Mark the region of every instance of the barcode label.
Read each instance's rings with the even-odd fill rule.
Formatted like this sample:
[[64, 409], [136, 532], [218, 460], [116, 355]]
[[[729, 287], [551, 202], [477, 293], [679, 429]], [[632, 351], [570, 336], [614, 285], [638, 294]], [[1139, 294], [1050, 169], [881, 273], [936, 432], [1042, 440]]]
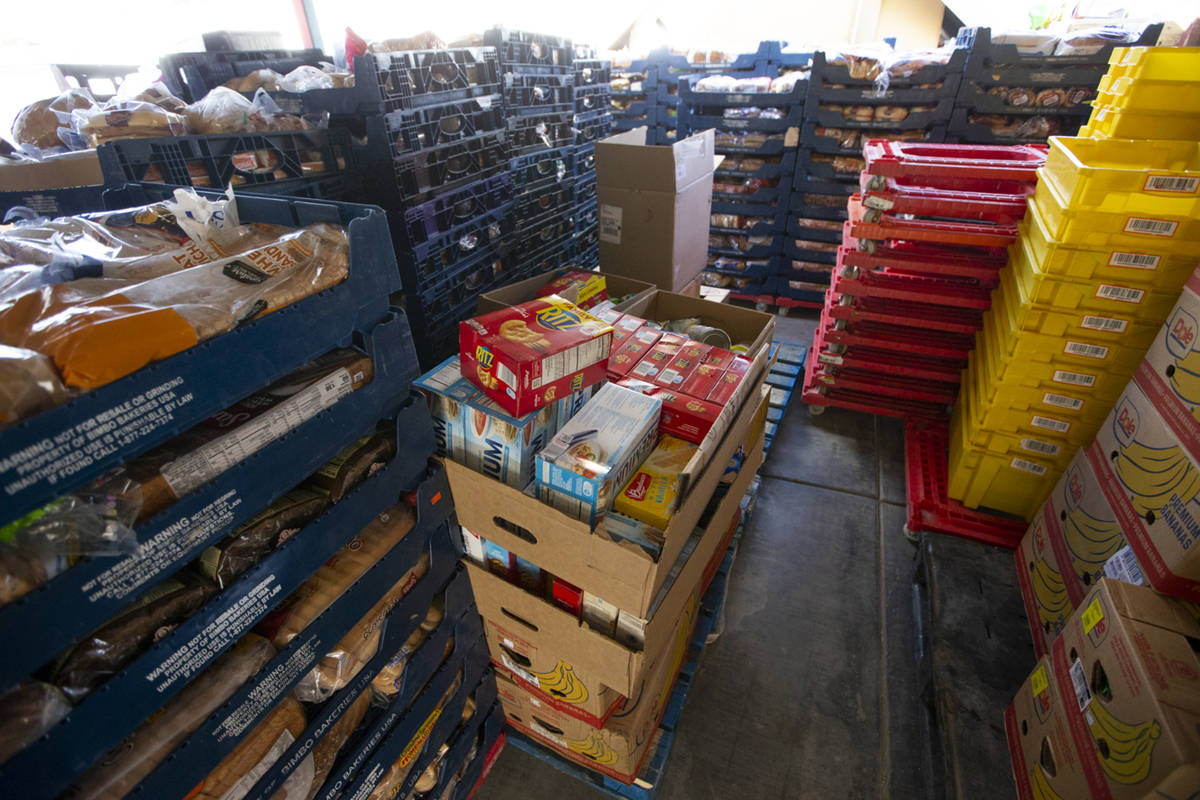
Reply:
[[1110, 351], [1108, 347], [1071, 341], [1067, 341], [1064, 346], [1064, 353], [1095, 359], [1105, 359]]
[[1071, 665], [1069, 670], [1077, 701], [1081, 712], [1085, 711], [1092, 699], [1092, 695], [1086, 679], [1086, 673], [1081, 660], [1077, 658]]
[[599, 207], [599, 237], [601, 241], [617, 245], [621, 244], [623, 229], [623, 207], [604, 204]]
[[1152, 270], [1156, 269], [1160, 262], [1160, 256], [1155, 255], [1127, 252], [1113, 252], [1110, 257], [1109, 265], [1123, 267], [1147, 270]]
[[1145, 585], [1145, 579], [1141, 569], [1130, 547], [1126, 545], [1109, 558], [1103, 568], [1104, 575], [1113, 579], [1137, 585]]
[[1124, 227], [1124, 232], [1152, 235], [1170, 238], [1174, 236], [1179, 223], [1173, 221], [1147, 218], [1129, 217]]
[[1014, 458], [1011, 462], [1011, 467], [1040, 476], [1047, 472], [1047, 467], [1019, 458]]
[[1044, 441], [1030, 438], [1022, 438], [1019, 445], [1026, 450], [1048, 456], [1058, 456], [1062, 450], [1059, 445]]
[[1189, 194], [1196, 193], [1200, 186], [1200, 178], [1153, 175], [1149, 175], [1146, 180], [1144, 190], [1149, 191]]
[[1083, 400], [1053, 393], [1048, 392], [1043, 395], [1042, 401], [1046, 404], [1061, 408], [1077, 411], [1083, 407]]
[[1061, 433], [1067, 433], [1072, 425], [1068, 422], [1036, 415], [1030, 420], [1033, 426]]
[[1099, 316], [1085, 315], [1082, 320], [1081, 325], [1082, 328], [1109, 332], [1122, 333], [1126, 330], [1128, 322], [1122, 319], [1103, 317]]
[[1124, 287], [1106, 284], [1100, 284], [1097, 288], [1095, 296], [1099, 298], [1121, 302], [1137, 304], [1141, 302], [1145, 294], [1144, 290], [1128, 287]]
[[1077, 386], [1090, 387], [1094, 385], [1096, 381], [1096, 376], [1088, 374], [1056, 370], [1051, 378], [1055, 382]]
[[517, 677], [539, 689], [541, 688], [539, 680], [532, 674], [516, 664], [505, 654], [501, 652], [501, 659], [504, 667]]

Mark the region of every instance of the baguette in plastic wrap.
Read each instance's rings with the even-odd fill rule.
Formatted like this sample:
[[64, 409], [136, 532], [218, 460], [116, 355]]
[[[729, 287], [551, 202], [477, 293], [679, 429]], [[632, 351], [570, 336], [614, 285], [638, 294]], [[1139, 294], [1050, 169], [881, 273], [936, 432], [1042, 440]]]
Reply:
[[336, 762], [338, 754], [362, 721], [370, 707], [370, 691], [365, 689], [319, 741], [312, 750], [314, 777], [311, 790], [306, 800], [312, 800], [321, 788]]
[[[241, 800], [304, 731], [307, 723], [303, 709], [298, 701], [288, 695], [228, 754], [188, 796], [189, 800]], [[313, 759], [311, 753], [288, 777], [283, 786], [272, 796], [272, 800], [305, 800], [312, 788], [314, 776]]]
[[69, 713], [71, 706], [66, 697], [55, 686], [36, 680], [22, 680], [0, 694], [0, 718], [5, 722], [0, 728], [0, 764], [43, 735]]

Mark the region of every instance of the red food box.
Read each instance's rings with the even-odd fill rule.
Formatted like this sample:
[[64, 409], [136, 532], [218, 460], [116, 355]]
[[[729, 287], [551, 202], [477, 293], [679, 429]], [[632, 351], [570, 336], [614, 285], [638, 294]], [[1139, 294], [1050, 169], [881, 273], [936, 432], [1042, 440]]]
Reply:
[[723, 405], [728, 404], [736, 397], [740, 398], [741, 394], [740, 388], [749, 370], [751, 362], [742, 356], [735, 356], [713, 390], [709, 394], [707, 399], [711, 402]]
[[[689, 340], [681, 346], [675, 358], [653, 379], [655, 383], [665, 388], [680, 391], [683, 384], [698, 368], [711, 346], [701, 343]], [[705, 395], [699, 399], [704, 399]]]
[[613, 327], [613, 351], [615, 352], [628, 338], [641, 329], [645, 322], [643, 319], [630, 315], [623, 315], [615, 322], [611, 323]]
[[605, 277], [597, 272], [569, 271], [551, 281], [539, 289], [537, 293], [538, 297], [546, 297], [552, 295], [560, 295], [574, 288], [577, 299], [575, 304], [581, 308], [588, 309], [602, 302], [608, 298]]
[[699, 399], [707, 399], [717, 385], [726, 367], [708, 363], [701, 363], [691, 375], [680, 385], [679, 390], [682, 394]]
[[576, 617], [580, 617], [582, 610], [582, 590], [575, 586], [557, 577], [553, 579], [552, 596], [554, 604]]
[[715, 425], [727, 426], [729, 413], [725, 407], [716, 403], [691, 397], [672, 391], [661, 389], [651, 395], [662, 400], [662, 406], [659, 427], [661, 433], [672, 435], [689, 442], [700, 444]]
[[712, 347], [706, 355], [703, 363], [721, 367], [722, 371], [726, 370], [733, 359], [737, 357], [732, 351], [717, 347]]
[[643, 327], [626, 339], [620, 348], [614, 350], [609, 360], [608, 371], [610, 378], [614, 375], [620, 377], [626, 375], [657, 343], [662, 336], [662, 332], [653, 328]]
[[627, 372], [629, 376], [651, 381], [655, 381], [659, 374], [668, 367], [688, 341], [685, 337], [669, 333], [663, 333], [651, 349], [643, 355], [640, 361]]
[[588, 312], [609, 324], [615, 326], [616, 322], [624, 316], [622, 312], [618, 311], [612, 307], [608, 307], [600, 309], [592, 309]]
[[460, 363], [462, 375], [479, 388], [506, 411], [515, 416], [522, 416], [550, 404], [574, 392], [601, 381], [606, 377], [612, 336], [612, 327], [559, 297], [554, 296], [526, 302], [460, 322]]

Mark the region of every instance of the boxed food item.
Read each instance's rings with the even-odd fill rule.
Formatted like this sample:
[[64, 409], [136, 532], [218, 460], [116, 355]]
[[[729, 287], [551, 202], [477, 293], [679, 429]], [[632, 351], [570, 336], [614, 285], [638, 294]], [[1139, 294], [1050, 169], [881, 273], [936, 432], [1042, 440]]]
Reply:
[[1181, 417], [1192, 416], [1200, 419], [1200, 343], [1197, 339], [1200, 332], [1200, 274], [1193, 274], [1186, 283], [1177, 303], [1153, 342], [1137, 372], [1138, 380], [1156, 397], [1162, 400], [1160, 412]]
[[751, 360], [741, 356], [735, 356], [728, 364], [725, 371], [707, 398], [711, 402], [723, 405], [728, 404], [737, 405], [744, 395], [746, 378], [751, 368]]
[[689, 341], [683, 336], [662, 331], [656, 342], [627, 373], [631, 377], [657, 383]]
[[[491, 290], [480, 295], [478, 305], [479, 314], [486, 313], [539, 298], [541, 288], [561, 275], [578, 270], [569, 267], [550, 271]], [[634, 299], [647, 295], [655, 290], [654, 285], [641, 280], [607, 273], [594, 273], [603, 275], [609, 300], [595, 307], [600, 308], [611, 303], [610, 307], [621, 313]], [[568, 287], [556, 294], [574, 304], [577, 298], [573, 287]]]
[[644, 327], [647, 321], [636, 316], [625, 314], [621, 314], [617, 320], [611, 322], [613, 329], [613, 343], [612, 348], [614, 353], [632, 336]]
[[558, 432], [537, 458], [538, 499], [561, 511], [594, 526], [611, 505], [615, 491], [624, 484], [655, 444], [661, 401], [613, 384], [605, 384], [581, 411]]
[[724, 373], [724, 366], [701, 362], [690, 376], [681, 382], [677, 389], [680, 393], [689, 397], [705, 400], [715, 389]]
[[615, 605], [607, 602], [593, 594], [584, 591], [582, 598], [581, 618], [593, 630], [606, 636], [613, 636], [620, 612]]
[[681, 496], [681, 473], [687, 466], [695, 450], [695, 445], [672, 436], [663, 436], [655, 448], [637, 469], [613, 502], [614, 510], [640, 521], [662, 529], [666, 528]]
[[715, 430], [714, 436], [719, 438], [733, 418], [736, 409], [734, 404], [723, 405], [685, 395], [681, 393], [664, 389], [653, 383], [626, 377], [617, 384], [662, 400], [659, 428], [661, 433], [677, 437], [691, 443], [700, 444]]
[[596, 530], [605, 532], [613, 541], [621, 541], [630, 542], [641, 548], [656, 561], [661, 557], [664, 541], [664, 535], [663, 530], [631, 517], [613, 511], [605, 515], [601, 526]]
[[467, 420], [465, 402], [479, 390], [463, 377], [458, 356], [452, 356], [412, 383], [424, 395], [432, 420], [438, 454], [462, 463], [465, 457]]
[[593, 385], [572, 393], [569, 397], [559, 401], [557, 408], [557, 416], [554, 428], [555, 432], [568, 422], [571, 418], [578, 414], [594, 395], [598, 387]]
[[561, 298], [552, 295], [460, 322], [460, 361], [463, 375], [509, 413], [521, 416], [553, 403], [570, 393], [599, 382], [605, 378], [611, 342], [612, 327]]
[[605, 276], [597, 272], [568, 271], [545, 284], [538, 291], [538, 297], [557, 295], [565, 297], [568, 291], [573, 291], [574, 295], [573, 303], [583, 309], [589, 309], [608, 299]]
[[662, 331], [648, 326], [643, 326], [624, 339], [619, 349], [614, 351], [609, 360], [607, 376], [610, 380], [618, 380], [628, 374], [656, 344], [663, 335]]
[[522, 489], [530, 484], [534, 478], [535, 457], [557, 430], [561, 418], [574, 404], [577, 393], [569, 395], [554, 403], [522, 416], [511, 415], [491, 399], [477, 391], [461, 405], [465, 419], [465, 440], [463, 456], [459, 461], [481, 473], [517, 489]]
[[704, 355], [711, 346], [688, 340], [681, 344], [676, 355], [667, 365], [653, 380], [659, 385], [668, 389], [679, 391], [681, 387], [697, 370]]

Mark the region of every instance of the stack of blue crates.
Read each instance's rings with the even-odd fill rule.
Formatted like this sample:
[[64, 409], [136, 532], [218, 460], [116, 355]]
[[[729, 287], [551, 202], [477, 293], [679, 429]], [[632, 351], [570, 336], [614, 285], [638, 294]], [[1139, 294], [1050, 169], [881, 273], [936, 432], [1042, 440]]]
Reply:
[[[243, 795], [254, 800], [271, 798], [290, 774], [312, 767], [308, 757], [441, 599], [446, 614], [410, 662], [392, 703], [369, 709], [357, 733], [350, 736], [316, 797], [335, 798], [348, 786], [370, 788], [402, 754], [414, 765], [401, 796], [440, 758], [439, 787], [472, 782], [502, 724], [478, 616], [457, 554], [457, 526], [444, 469], [431, 459], [436, 447], [424, 400], [409, 388], [419, 369], [406, 314], [388, 299], [401, 286], [385, 215], [378, 208], [329, 201], [248, 195], [238, 198], [240, 221], [294, 227], [321, 222], [346, 226], [349, 240], [349, 276], [340, 284], [125, 376], [0, 431], [0, 477], [6, 497], [0, 523], [10, 524], [213, 417], [332, 349], [353, 347], [372, 361], [371, 380], [304, 421], [290, 424], [248, 455], [232, 455], [218, 474], [134, 527], [138, 548], [130, 554], [85, 558], [0, 608], [0, 629], [14, 646], [0, 663], [0, 700], [15, 702], [10, 686], [55, 678], [43, 668], [96, 629], [150, 596], [164, 580], [189, 572], [202, 553], [240, 529], [347, 447], [380, 430], [394, 431], [395, 456], [237, 577], [220, 587], [193, 614], [141, 646], [85, 696], [77, 697], [63, 719], [0, 763], [0, 796], [36, 799], [58, 797], [75, 782], [94, 790], [88, 770], [125, 750], [161, 746], [145, 728], [163, 708], [385, 510], [404, 502], [412, 506], [416, 526], [246, 681], [137, 778], [131, 797], [175, 797], [200, 784], [391, 589], [420, 560], [428, 557], [428, 569], [384, 618], [377, 651], [348, 683], [323, 702], [303, 704], [305, 727]], [[102, 201], [111, 210], [163, 199], [172, 187], [136, 186], [108, 191]]]
[[595, 142], [612, 134], [613, 128], [613, 115], [611, 109], [611, 61], [594, 59], [594, 51], [586, 46], [576, 45], [574, 66], [576, 111], [575, 118], [576, 140], [574, 155], [575, 199], [575, 221], [572, 249], [574, 265], [587, 269], [596, 268], [599, 264], [595, 158]]
[[506, 241], [505, 273], [508, 280], [517, 280], [565, 265], [572, 259], [576, 179], [575, 174], [576, 118], [574, 48], [570, 40], [560, 37], [494, 27], [484, 33], [484, 42], [498, 51], [509, 168], [512, 177], [514, 196], [511, 218], [511, 232]]

